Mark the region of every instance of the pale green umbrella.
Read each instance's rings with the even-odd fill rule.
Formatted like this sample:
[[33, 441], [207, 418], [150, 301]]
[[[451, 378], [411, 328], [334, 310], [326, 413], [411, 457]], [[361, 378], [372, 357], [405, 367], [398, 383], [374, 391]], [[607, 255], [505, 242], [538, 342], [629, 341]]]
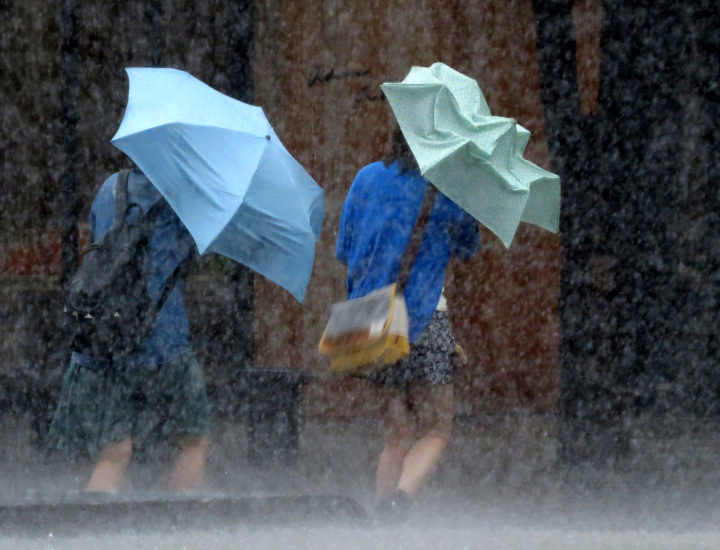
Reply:
[[523, 154], [531, 133], [512, 119], [492, 116], [477, 82], [440, 62], [428, 67], [413, 67], [402, 83], [386, 83], [381, 86], [388, 99], [402, 131], [420, 167], [421, 173], [443, 193], [496, 234], [506, 247], [510, 246], [519, 223], [524, 221], [554, 232], [559, 230], [560, 178], [524, 159]]

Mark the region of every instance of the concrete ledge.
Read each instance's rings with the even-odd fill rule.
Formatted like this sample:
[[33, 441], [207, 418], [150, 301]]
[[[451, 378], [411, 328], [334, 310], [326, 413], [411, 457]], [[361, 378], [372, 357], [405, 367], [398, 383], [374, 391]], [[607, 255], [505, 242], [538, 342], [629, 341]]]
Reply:
[[274, 523], [310, 519], [330, 519], [353, 523], [367, 521], [367, 513], [356, 501], [348, 497], [333, 495], [284, 495], [250, 496], [217, 494], [187, 497], [157, 493], [144, 497], [136, 495], [130, 500], [115, 496], [80, 494], [70, 497], [44, 501], [0, 501], [0, 531], [5, 535], [76, 535], [88, 532], [134, 532], [160, 529], [211, 528], [247, 523]]

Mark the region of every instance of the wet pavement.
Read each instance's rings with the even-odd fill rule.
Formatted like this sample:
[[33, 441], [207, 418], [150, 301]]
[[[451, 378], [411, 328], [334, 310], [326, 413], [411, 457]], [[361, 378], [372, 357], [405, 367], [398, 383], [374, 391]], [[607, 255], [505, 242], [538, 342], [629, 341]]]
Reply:
[[436, 475], [429, 484], [422, 500], [405, 524], [387, 525], [373, 516], [372, 488], [375, 464], [382, 445], [375, 422], [369, 420], [303, 419], [300, 432], [300, 452], [297, 464], [269, 464], [265, 467], [252, 466], [246, 458], [246, 440], [243, 426], [217, 424], [205, 490], [200, 496], [181, 497], [159, 492], [168, 463], [134, 465], [125, 490], [113, 500], [79, 494], [88, 466], [44, 463], [5, 464], [0, 481], [0, 549], [206, 549], [215, 548], [349, 549], [408, 548], [420, 549], [569, 548], [720, 548], [720, 477], [715, 469], [717, 442], [707, 434], [701, 438], [659, 439], [635, 438], [635, 461], [619, 471], [563, 470], [557, 467], [555, 432], [551, 417], [520, 414], [457, 420], [455, 439]]
[[717, 513], [695, 515], [691, 509], [678, 510], [673, 519], [665, 506], [656, 506], [656, 510], [637, 508], [608, 501], [565, 506], [546, 501], [525, 502], [521, 499], [477, 499], [473, 503], [433, 499], [414, 511], [407, 522], [397, 525], [379, 523], [371, 517], [356, 517], [338, 508], [335, 515], [296, 509], [294, 513], [274, 511], [249, 517], [239, 513], [235, 521], [222, 525], [212, 521], [198, 526], [199, 516], [190, 522], [171, 525], [153, 524], [151, 514], [143, 526], [122, 525], [122, 521], [110, 520], [104, 525], [83, 526], [74, 534], [51, 531], [22, 535], [0, 535], [0, 549], [36, 550], [147, 549], [169, 550], [250, 549], [326, 550], [337, 549], [532, 549], [685, 549], [720, 548], [720, 531], [717, 526]]
[[497, 549], [548, 550], [688, 549], [714, 549], [720, 546], [720, 532], [702, 532], [681, 534], [649, 533], [636, 531], [616, 532], [596, 532], [541, 530], [531, 530], [472, 527], [461, 529], [418, 529], [410, 526], [398, 529], [370, 529], [346, 528], [328, 525], [298, 528], [276, 528], [266, 529], [250, 528], [218, 532], [199, 531], [163, 534], [112, 536], [84, 536], [68, 539], [50, 537], [43, 539], [0, 539], [0, 548], [24, 550], [89, 550], [97, 548], [111, 548], [115, 550], [186, 550], [229, 549], [344, 550], [414, 549], [493, 550]]

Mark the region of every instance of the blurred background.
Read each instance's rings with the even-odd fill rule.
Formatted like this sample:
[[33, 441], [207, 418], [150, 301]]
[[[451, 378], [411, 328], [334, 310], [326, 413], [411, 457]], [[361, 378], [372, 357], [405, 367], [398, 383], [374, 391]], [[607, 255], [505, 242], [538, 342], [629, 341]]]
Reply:
[[280, 287], [222, 257], [204, 257], [191, 280], [186, 298], [193, 328], [193, 344], [203, 365], [218, 427], [237, 421], [243, 398], [238, 375], [247, 368], [288, 369], [311, 373], [314, 379], [304, 387], [299, 411], [310, 440], [324, 437], [319, 425], [342, 431], [373, 420], [373, 389], [360, 380], [334, 377], [316, 348], [332, 303], [345, 298], [344, 269], [333, 257], [342, 202], [359, 168], [384, 156], [396, 123], [378, 85], [403, 79], [412, 66], [443, 62], [477, 80], [494, 115], [514, 118], [533, 133], [525, 157], [562, 177], [561, 236], [524, 224], [509, 250], [483, 228], [484, 248], [471, 262], [450, 264], [446, 287], [454, 333], [470, 359], [456, 371], [456, 413], [462, 432], [454, 447], [470, 468], [484, 468], [480, 454], [512, 441], [531, 469], [545, 470], [557, 463], [648, 467], [647, 459], [689, 433], [713, 439], [720, 410], [717, 323], [718, 313], [720, 110], [720, 12], [711, 1], [530, 0], [312, 0], [285, 2], [278, 0], [76, 0], [0, 0], [0, 280], [0, 437], [5, 441], [0, 456], [5, 463], [39, 460], [69, 354], [59, 323], [62, 284], [73, 274], [88, 243], [86, 218], [96, 190], [106, 177], [131, 162], [108, 142], [119, 126], [127, 97], [126, 67], [157, 66], [181, 68], [225, 94], [263, 107], [281, 140], [326, 192], [326, 216], [311, 283], [302, 306]]

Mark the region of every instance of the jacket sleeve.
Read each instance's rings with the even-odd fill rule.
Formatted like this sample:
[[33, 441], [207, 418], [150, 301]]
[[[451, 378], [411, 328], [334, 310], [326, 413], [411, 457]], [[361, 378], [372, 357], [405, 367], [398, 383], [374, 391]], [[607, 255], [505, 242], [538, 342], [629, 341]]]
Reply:
[[344, 203], [340, 220], [336, 245], [336, 258], [343, 264], [347, 266], [349, 261], [349, 257], [353, 236], [355, 221], [357, 214], [357, 210], [356, 206], [358, 189], [356, 184], [357, 176], [349, 191]]
[[96, 217], [94, 212], [90, 211], [88, 222], [89, 232], [89, 238], [90, 244], [94, 244], [95, 240]]
[[481, 240], [478, 223], [473, 217], [462, 211], [457, 223], [452, 225], [450, 229], [450, 233], [452, 252], [454, 256], [461, 260], [466, 261], [472, 258], [475, 253], [480, 249]]

